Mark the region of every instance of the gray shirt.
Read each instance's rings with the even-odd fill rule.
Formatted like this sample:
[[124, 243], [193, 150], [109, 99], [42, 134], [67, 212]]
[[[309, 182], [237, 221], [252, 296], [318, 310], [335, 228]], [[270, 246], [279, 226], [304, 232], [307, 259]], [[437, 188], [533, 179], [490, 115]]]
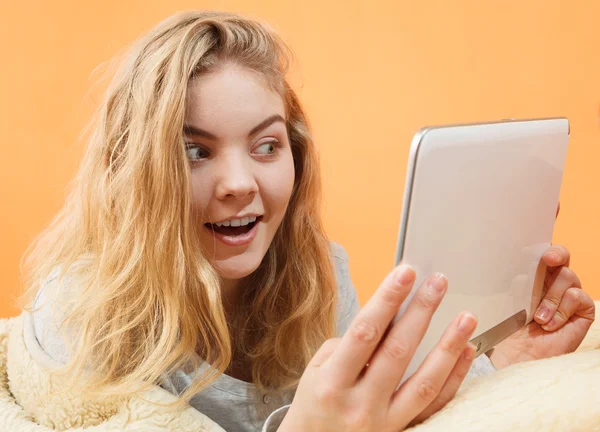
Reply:
[[[294, 395], [293, 390], [272, 392], [264, 395], [255, 385], [222, 374], [213, 384], [195, 395], [190, 401], [190, 405], [209, 417], [228, 432], [257, 431], [275, 431], [285, 414], [285, 407], [291, 403]], [[46, 300], [58, 298], [53, 295], [64, 290], [55, 283], [56, 274], [52, 274], [37, 296], [33, 307], [42, 307], [33, 313], [34, 331], [40, 345], [49, 356], [64, 364], [68, 359], [67, 349], [57, 330], [58, 321], [57, 317], [61, 315], [60, 304]], [[339, 336], [343, 335], [360, 309], [355, 289], [350, 278], [347, 254], [341, 246], [332, 242], [332, 253], [335, 265], [338, 293], [337, 316], [337, 329]], [[195, 371], [190, 371], [181, 368], [166, 378], [162, 387], [174, 394], [182, 394], [190, 384]], [[486, 355], [477, 358], [472, 366], [467, 378], [486, 374], [495, 370]], [[67, 276], [64, 280], [65, 286], [70, 282]]]

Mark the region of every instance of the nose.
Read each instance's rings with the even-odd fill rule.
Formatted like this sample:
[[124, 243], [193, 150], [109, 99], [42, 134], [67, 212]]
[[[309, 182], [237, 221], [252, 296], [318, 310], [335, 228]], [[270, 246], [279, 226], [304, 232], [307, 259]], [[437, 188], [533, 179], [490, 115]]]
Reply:
[[251, 161], [246, 161], [245, 158], [235, 155], [229, 155], [228, 157], [224, 157], [218, 169], [218, 177], [215, 194], [218, 199], [223, 200], [230, 198], [234, 198], [238, 200], [242, 200], [257, 193], [258, 191], [258, 186], [252, 166]]

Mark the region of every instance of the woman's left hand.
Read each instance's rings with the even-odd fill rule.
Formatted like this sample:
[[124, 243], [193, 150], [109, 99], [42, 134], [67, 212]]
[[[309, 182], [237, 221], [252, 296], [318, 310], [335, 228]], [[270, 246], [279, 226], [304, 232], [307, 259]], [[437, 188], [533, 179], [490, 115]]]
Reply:
[[572, 352], [576, 350], [583, 340], [595, 318], [595, 305], [592, 299], [581, 289], [581, 283], [577, 275], [569, 268], [570, 252], [563, 246], [553, 245], [545, 253], [542, 258], [547, 266], [544, 290], [545, 294], [535, 314], [533, 321], [496, 346], [490, 357], [493, 364], [498, 369], [517, 363], [525, 361], [551, 357]]

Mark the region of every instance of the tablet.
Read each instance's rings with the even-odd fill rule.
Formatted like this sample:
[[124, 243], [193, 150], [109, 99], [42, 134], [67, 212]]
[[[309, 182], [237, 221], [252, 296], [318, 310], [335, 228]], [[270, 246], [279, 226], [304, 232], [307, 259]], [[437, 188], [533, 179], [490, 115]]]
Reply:
[[545, 268], [540, 258], [551, 244], [570, 132], [569, 121], [565, 118], [529, 120], [508, 120], [490, 123], [428, 127], [418, 132], [412, 141], [405, 187], [403, 211], [397, 249], [396, 264], [403, 262], [412, 265], [418, 275], [414, 288], [399, 310], [395, 322], [402, 316], [418, 288], [432, 273], [439, 272], [448, 277], [448, 290], [436, 313], [403, 378], [403, 382], [413, 374], [436, 344], [451, 321], [462, 311], [471, 311], [479, 320], [471, 342], [477, 347], [476, 357], [482, 354], [531, 321], [542, 296]]

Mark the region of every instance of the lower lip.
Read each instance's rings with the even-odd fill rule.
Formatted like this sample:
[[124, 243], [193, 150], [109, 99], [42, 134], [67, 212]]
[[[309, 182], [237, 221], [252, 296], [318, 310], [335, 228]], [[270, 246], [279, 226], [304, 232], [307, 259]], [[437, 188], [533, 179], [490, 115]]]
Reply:
[[210, 228], [206, 227], [205, 228], [211, 231], [215, 237], [223, 243], [229, 246], [243, 246], [248, 244], [252, 242], [256, 235], [260, 221], [257, 221], [250, 231], [244, 234], [236, 236], [230, 236], [214, 231]]

